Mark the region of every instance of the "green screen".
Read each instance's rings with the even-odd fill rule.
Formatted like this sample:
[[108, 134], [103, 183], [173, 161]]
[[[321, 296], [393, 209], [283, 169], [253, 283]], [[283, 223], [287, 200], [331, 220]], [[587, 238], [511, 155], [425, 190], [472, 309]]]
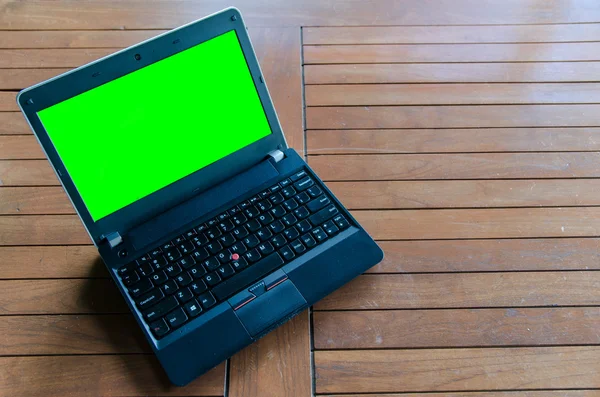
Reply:
[[94, 221], [98, 220], [270, 134], [270, 128], [235, 31], [231, 31], [210, 40], [40, 111], [38, 115]]

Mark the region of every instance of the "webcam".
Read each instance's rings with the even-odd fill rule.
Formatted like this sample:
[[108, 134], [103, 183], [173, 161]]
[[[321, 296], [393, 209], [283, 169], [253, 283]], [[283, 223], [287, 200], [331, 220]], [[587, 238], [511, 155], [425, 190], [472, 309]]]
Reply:
[[134, 56], [135, 60], [139, 61], [142, 58], [140, 54], [135, 54]]

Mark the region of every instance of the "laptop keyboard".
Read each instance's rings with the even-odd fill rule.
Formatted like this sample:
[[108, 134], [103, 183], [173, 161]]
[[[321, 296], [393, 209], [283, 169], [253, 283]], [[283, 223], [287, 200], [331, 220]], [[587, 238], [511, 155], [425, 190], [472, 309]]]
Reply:
[[138, 259], [118, 269], [118, 274], [156, 338], [160, 338], [206, 312], [253, 282], [309, 251], [349, 226], [349, 222], [325, 193], [318, 182], [303, 170], [284, 179], [248, 200], [238, 203], [214, 218], [157, 247]]

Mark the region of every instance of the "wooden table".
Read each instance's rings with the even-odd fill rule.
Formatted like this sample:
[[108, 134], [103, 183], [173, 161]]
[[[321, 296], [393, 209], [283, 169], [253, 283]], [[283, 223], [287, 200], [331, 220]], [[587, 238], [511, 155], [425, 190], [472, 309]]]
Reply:
[[600, 396], [600, 22], [600, 3], [596, 0], [366, 0], [326, 1], [240, 0], [235, 3], [243, 12], [290, 145], [306, 156], [308, 161], [385, 250], [385, 261], [184, 389], [170, 386], [119, 296], [14, 101], [17, 90], [231, 4], [222, 0], [0, 1], [0, 396], [15, 396], [309, 396], [313, 394], [379, 396], [485, 397]]

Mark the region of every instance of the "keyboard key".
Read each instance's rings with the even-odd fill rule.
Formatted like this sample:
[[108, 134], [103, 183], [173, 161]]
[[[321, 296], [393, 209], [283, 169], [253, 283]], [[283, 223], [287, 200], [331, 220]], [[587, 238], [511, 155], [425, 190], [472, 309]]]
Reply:
[[155, 270], [159, 270], [163, 268], [168, 264], [167, 259], [163, 256], [162, 255], [150, 260], [150, 263], [154, 269]]
[[161, 270], [157, 272], [150, 276], [151, 281], [156, 285], [158, 285], [162, 284], [168, 280], [168, 278], [164, 271]]
[[260, 243], [260, 241], [257, 236], [253, 235], [250, 235], [243, 240], [244, 244], [249, 248], [253, 248], [254, 247]]
[[235, 206], [236, 207], [230, 208], [228, 212], [230, 216], [233, 216], [237, 214], [241, 211], [239, 207]]
[[268, 213], [261, 214], [258, 219], [262, 225], [267, 225], [274, 221], [274, 217], [270, 213], [266, 212]]
[[338, 215], [334, 217], [333, 220], [335, 223], [340, 229], [341, 230], [343, 230], [349, 226], [349, 223], [344, 216], [340, 215]]
[[321, 196], [322, 191], [319, 186], [314, 185], [307, 190], [307, 193], [312, 197], [318, 197], [320, 194]]
[[338, 214], [338, 209], [332, 204], [324, 208], [319, 211], [308, 218], [313, 225], [316, 226], [320, 225], [334, 216]]
[[337, 234], [339, 232], [339, 228], [331, 221], [330, 221], [323, 223], [323, 228], [330, 236], [333, 235]]
[[188, 254], [195, 249], [194, 243], [190, 241], [186, 241], [178, 245], [178, 248], [182, 255], [184, 255]]
[[182, 303], [184, 303], [188, 301], [193, 298], [193, 295], [189, 288], [185, 287], [176, 292], [176, 296], [178, 300]]
[[164, 319], [160, 319], [156, 321], [149, 324], [149, 326], [153, 333], [156, 337], [160, 337], [163, 336], [169, 332], [169, 328]]
[[173, 248], [174, 248], [174, 246], [171, 242], [167, 242], [160, 247], [163, 252], [170, 250]]
[[208, 226], [205, 224], [203, 224], [195, 228], [196, 232], [199, 234], [200, 234], [208, 229]]
[[289, 260], [288, 261], [294, 258], [296, 256], [295, 255], [292, 249], [289, 245], [287, 245], [283, 247], [279, 252], [285, 260]]
[[227, 213], [229, 212], [225, 212], [217, 216], [218, 220], [222, 222], [231, 216]]
[[165, 319], [168, 325], [173, 329], [174, 329], [182, 325], [186, 322], [188, 318], [187, 316], [184, 312], [182, 308], [178, 308], [165, 316]]
[[169, 295], [170, 295], [176, 292], [178, 288], [176, 281], [172, 279], [166, 282], [160, 287], [164, 294]]
[[192, 242], [198, 247], [199, 247], [207, 243], [208, 243], [209, 239], [208, 238], [205, 234], [200, 234], [196, 236], [195, 235], [192, 239]]
[[202, 309], [200, 305], [196, 300], [191, 300], [193, 301], [188, 302], [183, 306], [186, 313], [192, 318], [198, 316], [202, 311]]
[[317, 244], [313, 237], [309, 234], [306, 234], [301, 237], [302, 242], [309, 248], [311, 248], [315, 246]]
[[302, 178], [307, 176], [307, 173], [303, 170], [301, 171], [300, 171], [291, 176], [290, 179], [295, 182]]
[[217, 285], [221, 280], [220, 276], [217, 273], [213, 272], [208, 274], [204, 277], [204, 280], [209, 287], [211, 287]]
[[259, 229], [261, 228], [261, 224], [256, 220], [252, 220], [245, 224], [248, 229], [250, 232], [254, 232]]
[[270, 210], [274, 217], [275, 216], [276, 218], [280, 218], [285, 215], [286, 212], [284, 208], [280, 205], [279, 205]]
[[240, 209], [243, 210], [244, 210], [250, 206], [250, 205], [249, 201], [245, 201], [245, 202], [239, 204]]
[[175, 277], [176, 282], [177, 280], [178, 285], [182, 287], [186, 286], [192, 282], [193, 280], [192, 276], [187, 272], [184, 272], [179, 275]]
[[274, 249], [273, 245], [269, 242], [263, 242], [265, 243], [261, 243], [258, 247], [258, 249], [263, 256], [265, 256], [273, 252], [275, 250]]
[[185, 236], [181, 235], [183, 236], [179, 236], [172, 240], [172, 243], [176, 246], [185, 241], [186, 240]]
[[142, 277], [146, 277], [153, 273], [154, 271], [150, 263], [145, 263], [138, 268], [138, 272]]
[[300, 254], [306, 251], [306, 248], [298, 238], [297, 240], [295, 240], [290, 244], [294, 251], [298, 254]]
[[244, 224], [247, 220], [247, 218], [243, 213], [239, 213], [234, 216], [233, 217], [232, 219], [235, 225], [239, 226]]
[[176, 264], [172, 265], [170, 265], [165, 268], [165, 271], [169, 277], [173, 277], [180, 273], [181, 273], [182, 270], [180, 266]]
[[290, 213], [290, 214], [285, 215], [282, 219], [285, 225], [287, 226], [291, 226], [297, 223], [298, 221], [298, 219], [294, 216], [295, 215]]
[[188, 256], [181, 259], [177, 262], [179, 266], [183, 267], [183, 268], [187, 269], [195, 265], [196, 262], [194, 258], [189, 256]]
[[292, 198], [284, 202], [283, 205], [288, 211], [291, 211], [295, 209], [299, 206], [297, 202]]
[[144, 309], [154, 305], [164, 298], [163, 292], [159, 289], [155, 289], [150, 292], [146, 294], [141, 296], [137, 301], [137, 305], [140, 309]]
[[258, 236], [261, 241], [265, 241], [269, 239], [273, 236], [273, 233], [267, 228], [263, 228], [259, 230], [256, 235]]
[[230, 261], [231, 259], [231, 252], [228, 250], [224, 250], [220, 252], [216, 256], [220, 263], [226, 263]]
[[144, 255], [144, 256], [140, 258], [136, 261], [139, 267], [145, 263], [149, 263], [147, 262], [151, 259], [148, 255]]
[[258, 279], [279, 268], [284, 262], [278, 253], [273, 253], [252, 265], [239, 274], [218, 285], [213, 289], [212, 293], [221, 301], [227, 298]]
[[285, 225], [279, 220], [277, 220], [269, 225], [269, 227], [273, 232], [274, 234], [279, 233], [285, 229]]
[[272, 208], [272, 205], [270, 201], [268, 200], [262, 200], [264, 201], [260, 201], [257, 205], [260, 211], [263, 212], [264, 212]]
[[198, 279], [205, 275], [207, 273], [205, 269], [200, 265], [193, 267], [190, 269], [189, 270], [190, 275], [195, 279]]
[[220, 266], [220, 264], [216, 258], [215, 257], [211, 257], [203, 262], [203, 264], [209, 271], [213, 271], [214, 270]]
[[127, 273], [126, 273], [121, 276], [122, 282], [123, 280], [124, 285], [129, 286], [130, 286], [136, 283], [140, 280], [140, 278], [136, 271], [131, 271]]
[[233, 269], [229, 264], [226, 264], [217, 269], [217, 273], [219, 274], [222, 279], [226, 279], [234, 275], [235, 273]]
[[215, 305], [216, 301], [213, 295], [209, 292], [205, 293], [206, 294], [200, 295], [197, 299], [198, 301], [204, 309], [208, 309]]
[[307, 233], [313, 228], [307, 220], [303, 220], [296, 225], [296, 227], [300, 232], [301, 233]]
[[246, 246], [241, 242], [236, 242], [235, 244], [230, 247], [231, 252], [234, 253], [240, 254], [240, 255], [246, 252], [247, 250]]
[[293, 187], [289, 186], [282, 189], [282, 193], [286, 199], [294, 196], [297, 192], [296, 191]]
[[195, 229], [193, 229], [185, 233], [186, 238], [189, 240], [191, 240], [193, 237], [197, 235], [197, 233]]
[[308, 176], [300, 180], [293, 185], [296, 190], [301, 191], [307, 189], [313, 185], [314, 185], [314, 181], [309, 177]]
[[271, 193], [274, 193], [279, 191], [280, 189], [281, 191], [281, 186], [277, 185], [275, 185], [273, 186], [269, 189]]
[[149, 321], [151, 321], [161, 317], [165, 314], [176, 308], [179, 304], [177, 300], [173, 295], [168, 297], [144, 312], [143, 311], [143, 316]]
[[189, 285], [189, 289], [196, 295], [199, 295], [205, 292], [208, 288], [203, 280], [197, 280]]
[[168, 261], [170, 262], [174, 262], [181, 258], [182, 256], [178, 249], [176, 248], [172, 248], [171, 250], [165, 251], [165, 255]]
[[327, 235], [319, 226], [312, 231], [313, 236], [315, 237], [318, 242], [321, 242], [327, 239]]
[[209, 257], [210, 255], [206, 249], [207, 248], [201, 247], [203, 248], [200, 248], [196, 251], [192, 253], [192, 257], [195, 261], [196, 263], [200, 262], [205, 259]]
[[257, 249], [252, 249], [245, 254], [245, 258], [247, 259], [249, 263], [253, 263], [258, 261], [261, 257], [261, 256]]
[[233, 231], [234, 236], [238, 239], [241, 239], [247, 236], [248, 235], [248, 231], [245, 227], [241, 226]]
[[223, 249], [223, 247], [221, 243], [217, 240], [208, 244], [206, 247], [210, 253], [215, 254]]
[[283, 246], [287, 243], [287, 241], [283, 234], [277, 234], [271, 241], [271, 243], [277, 248], [279, 248]]
[[306, 206], [310, 212], [316, 212], [327, 205], [331, 203], [328, 197], [324, 195], [322, 195], [317, 198], [309, 202]]
[[226, 233], [229, 232], [235, 228], [234, 224], [231, 220], [227, 219], [226, 219], [219, 224], [219, 228], [224, 232]]
[[230, 233], [227, 234], [220, 237], [219, 238], [220, 243], [221, 242], [224, 247], [228, 247], [235, 243], [236, 240], [234, 236]]
[[160, 248], [156, 248], [149, 253], [150, 257], [151, 258], [155, 258], [160, 255], [162, 254], [162, 250]]
[[236, 272], [238, 272], [247, 267], [248, 265], [248, 263], [244, 257], [241, 257], [237, 260], [235, 260], [231, 262], [231, 266], [233, 267]]
[[262, 192], [258, 195], [262, 198], [265, 198], [269, 196], [271, 194], [270, 191], [271, 190], [266, 190]]
[[284, 234], [289, 241], [291, 241], [299, 236], [299, 232], [293, 227], [290, 228], [284, 231]]
[[282, 203], [284, 200], [284, 198], [282, 194], [281, 193], [277, 193], [273, 195], [268, 199], [275, 205]]
[[133, 297], [137, 297], [144, 293], [148, 292], [149, 291], [154, 287], [152, 283], [149, 279], [145, 278], [130, 287], [129, 288], [130, 293]]
[[213, 227], [213, 226], [217, 224], [218, 220], [219, 219], [214, 218], [210, 220], [206, 223], [209, 229]]
[[259, 199], [260, 201], [260, 197], [258, 195], [256, 196], [255, 196], [249, 199], [249, 202], [252, 204], [256, 204]]
[[139, 265], [135, 262], [132, 262], [128, 264], [119, 268], [117, 272], [119, 275], [120, 276], [131, 271], [135, 270], [138, 266]]
[[253, 218], [259, 215], [260, 213], [259, 209], [256, 206], [252, 205], [245, 210], [245, 215], [249, 218]]
[[219, 237], [222, 234], [219, 228], [214, 227], [207, 230], [206, 235], [207, 236], [209, 240], [213, 240]]
[[284, 188], [290, 185], [291, 184], [291, 180], [290, 179], [286, 179], [282, 181], [278, 184], [283, 188]]
[[295, 197], [297, 201], [301, 204], [304, 204], [310, 201], [311, 199], [309, 195], [305, 192], [303, 192], [301, 193]]

